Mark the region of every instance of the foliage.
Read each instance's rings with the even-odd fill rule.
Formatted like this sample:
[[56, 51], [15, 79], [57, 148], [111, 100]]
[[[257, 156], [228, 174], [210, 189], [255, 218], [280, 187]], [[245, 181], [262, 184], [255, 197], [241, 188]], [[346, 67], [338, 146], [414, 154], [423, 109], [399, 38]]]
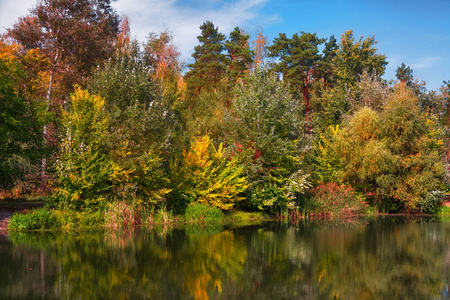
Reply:
[[[66, 93], [72, 89], [73, 84], [82, 84], [85, 76], [89, 74], [92, 68], [112, 54], [113, 40], [118, 33], [119, 17], [111, 6], [111, 0], [64, 0], [60, 1], [50, 0], [39, 1], [28, 16], [19, 18], [18, 22], [8, 32], [12, 37], [28, 49], [41, 49], [51, 63], [51, 73], [62, 74]], [[48, 90], [51, 92], [51, 82]]]
[[334, 182], [331, 182], [319, 185], [310, 192], [313, 194], [311, 201], [312, 207], [308, 208], [313, 214], [321, 216], [329, 216], [334, 217], [341, 216], [339, 217], [352, 216], [364, 212], [366, 205], [360, 195], [357, 194], [353, 188], [346, 186], [341, 186]]
[[335, 126], [336, 127], [331, 126], [323, 133], [319, 135], [316, 144], [314, 148], [315, 152], [314, 157], [314, 173], [312, 176], [316, 183], [325, 183], [337, 181], [339, 177], [338, 174], [342, 167], [340, 163], [339, 157], [336, 151], [335, 146], [339, 131], [339, 125]]
[[242, 207], [248, 210], [272, 208], [273, 212], [285, 209], [288, 202], [295, 198], [297, 193], [302, 192], [307, 186], [307, 176], [300, 170], [301, 154], [297, 147], [301, 124], [296, 106], [296, 101], [292, 99], [286, 86], [277, 80], [276, 76], [262, 69], [256, 69], [245, 83], [238, 84], [236, 88], [236, 95], [232, 102], [232, 110], [227, 116], [227, 126], [234, 153], [244, 167], [250, 186], [246, 193], [246, 200]]
[[74, 210], [91, 209], [97, 209], [106, 199], [114, 179], [123, 171], [114, 167], [109, 159], [108, 154], [105, 150], [105, 146], [108, 124], [108, 118], [104, 110], [104, 99], [90, 94], [86, 91], [78, 89], [71, 96], [71, 106], [69, 110], [63, 110], [63, 125], [65, 133], [62, 140], [60, 153], [57, 163], [57, 170], [59, 185], [55, 190], [53, 200], [57, 206]]
[[221, 140], [223, 137], [223, 130], [224, 116], [227, 110], [226, 101], [223, 101], [223, 94], [220, 92], [210, 92], [202, 91], [197, 97], [194, 103], [184, 103], [187, 105], [181, 112], [181, 116], [185, 131], [183, 137], [188, 140], [192, 137], [198, 135], [208, 135], [215, 140]]
[[386, 83], [381, 80], [380, 76], [375, 73], [368, 74], [367, 71], [363, 71], [363, 72], [358, 78], [356, 84], [353, 89], [347, 89], [347, 101], [349, 102], [351, 110], [354, 112], [364, 107], [369, 107], [376, 111], [380, 112], [387, 101], [390, 94], [391, 89]]
[[440, 191], [430, 191], [423, 197], [421, 199], [418, 204], [419, 208], [420, 206], [420, 211], [424, 213], [434, 213], [439, 206], [443, 203], [444, 197], [444, 193]]
[[237, 158], [227, 156], [221, 143], [217, 148], [212, 144], [212, 140], [207, 136], [194, 138], [188, 151], [184, 151], [183, 156], [183, 160], [180, 166], [172, 166], [179, 168], [174, 175], [173, 180], [178, 183], [175, 188], [183, 194], [193, 203], [202, 203], [217, 207], [224, 210], [228, 210], [232, 209], [235, 203], [243, 198], [239, 195], [248, 187], [243, 169], [238, 163]]
[[320, 78], [319, 69], [322, 65], [321, 61], [322, 57], [319, 53], [318, 48], [327, 39], [318, 38], [316, 34], [301, 32], [301, 35], [295, 33], [291, 38], [287, 38], [285, 34], [279, 34], [279, 37], [274, 39], [274, 44], [268, 48], [270, 57], [274, 57], [278, 58], [280, 62], [274, 64], [274, 70], [283, 74], [283, 80], [289, 83], [290, 90], [294, 96], [298, 99], [302, 98], [308, 100], [309, 89], [312, 81]]
[[343, 168], [340, 175], [343, 182], [351, 185], [361, 192], [379, 196], [374, 203], [383, 209], [396, 209], [409, 211], [423, 209], [427, 210], [426, 197], [427, 193], [438, 189], [443, 172], [443, 166], [439, 156], [439, 150], [442, 145], [435, 121], [428, 115], [421, 113], [417, 97], [408, 89], [400, 84], [390, 95], [382, 110], [379, 114], [369, 108], [364, 108], [358, 111], [343, 128], [340, 132], [336, 143], [337, 153]]
[[376, 43], [374, 36], [370, 36], [365, 39], [362, 37], [356, 42], [352, 30], [348, 30], [341, 35], [341, 40], [339, 44], [339, 48], [334, 59], [334, 63], [336, 66], [336, 72], [341, 85], [348, 84], [353, 85], [361, 74], [365, 71], [369, 74], [375, 73], [381, 76], [384, 74], [385, 66], [387, 65], [386, 56], [381, 54], [377, 54], [377, 49], [374, 47]]
[[200, 203], [193, 203], [188, 206], [184, 215], [184, 219], [186, 222], [213, 223], [213, 222], [218, 223], [224, 220], [224, 215], [221, 209], [208, 205]]
[[105, 97], [105, 105], [109, 113], [110, 123], [108, 130], [109, 138], [106, 142], [111, 160], [118, 175], [114, 177], [115, 185], [114, 193], [117, 199], [138, 198], [146, 204], [154, 204], [169, 191], [165, 188], [168, 184], [164, 164], [169, 155], [172, 138], [177, 126], [176, 115], [171, 108], [173, 99], [162, 95], [154, 76], [153, 69], [147, 62], [145, 56], [150, 54], [140, 52], [138, 44], [130, 44], [129, 52], [122, 53], [98, 69], [94, 74], [90, 87], [92, 91], [99, 93]]
[[263, 64], [268, 54], [268, 48], [267, 50], [268, 44], [267, 37], [265, 36], [261, 27], [258, 27], [256, 32], [255, 37], [252, 41], [252, 49], [254, 53], [254, 61], [251, 69], [254, 70], [258, 68], [262, 67]]
[[11, 218], [8, 228], [9, 230], [18, 231], [45, 230], [61, 228], [61, 224], [59, 221], [55, 212], [46, 208], [40, 208], [26, 214], [22, 213], [15, 213]]
[[201, 34], [197, 37], [200, 43], [201, 44], [195, 47], [195, 51], [192, 55], [195, 60], [193, 64], [188, 65], [191, 69], [186, 73], [185, 77], [187, 84], [187, 92], [190, 99], [205, 90], [210, 92], [216, 90], [226, 71], [227, 59], [226, 55], [223, 53], [224, 49], [225, 35], [219, 32], [212, 22], [206, 21], [200, 26]]
[[231, 88], [234, 84], [236, 82], [243, 79], [247, 74], [253, 61], [254, 52], [249, 48], [249, 40], [250, 36], [237, 26], [230, 34], [230, 38], [224, 45], [227, 52], [229, 63], [229, 73], [227, 77], [230, 79], [229, 85]]
[[161, 90], [162, 95], [170, 104], [179, 102], [184, 96], [184, 84], [181, 72], [183, 65], [179, 60], [180, 54], [174, 45], [172, 35], [167, 31], [158, 34], [151, 33], [145, 47], [145, 51], [144, 58], [151, 67], [152, 65], [152, 77], [158, 84]]

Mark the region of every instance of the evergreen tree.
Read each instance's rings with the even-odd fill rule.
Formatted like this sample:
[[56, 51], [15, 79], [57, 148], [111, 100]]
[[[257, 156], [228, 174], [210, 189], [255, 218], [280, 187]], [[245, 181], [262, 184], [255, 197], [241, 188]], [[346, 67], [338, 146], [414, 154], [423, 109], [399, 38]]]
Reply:
[[402, 62], [401, 66], [397, 67], [396, 72], [396, 77], [400, 82], [404, 83], [408, 86], [411, 86], [413, 82], [413, 70], [408, 66], [407, 66]]
[[226, 55], [223, 53], [225, 49], [224, 45], [225, 39], [225, 35], [221, 34], [211, 21], [206, 21], [200, 26], [201, 34], [197, 37], [200, 43], [201, 44], [195, 47], [195, 51], [192, 55], [196, 61], [192, 64], [189, 64], [190, 69], [185, 76], [187, 84], [187, 96], [192, 97], [197, 95], [202, 91], [213, 91], [217, 89], [219, 83], [226, 73], [227, 59]]
[[283, 79], [289, 83], [292, 94], [298, 99], [303, 98], [306, 117], [310, 122], [310, 91], [312, 83], [319, 78], [323, 71], [322, 55], [319, 53], [318, 46], [325, 42], [325, 39], [319, 38], [315, 34], [302, 32], [299, 36], [296, 32], [291, 38], [287, 38], [285, 34], [281, 34], [274, 40], [274, 44], [269, 47], [269, 56], [277, 58], [281, 61], [274, 64], [274, 70], [283, 74]]
[[229, 64], [229, 75], [230, 83], [234, 84], [237, 81], [245, 77], [248, 70], [253, 61], [254, 52], [249, 48], [249, 38], [251, 37], [238, 27], [237, 27], [230, 33], [230, 37], [225, 46], [228, 54]]
[[324, 65], [322, 77], [323, 77], [324, 83], [326, 89], [329, 85], [333, 85], [335, 81], [335, 74], [334, 58], [335, 58], [337, 54], [337, 50], [339, 49], [336, 38], [335, 38], [333, 34], [324, 45], [326, 46], [322, 52], [323, 54], [323, 59]]

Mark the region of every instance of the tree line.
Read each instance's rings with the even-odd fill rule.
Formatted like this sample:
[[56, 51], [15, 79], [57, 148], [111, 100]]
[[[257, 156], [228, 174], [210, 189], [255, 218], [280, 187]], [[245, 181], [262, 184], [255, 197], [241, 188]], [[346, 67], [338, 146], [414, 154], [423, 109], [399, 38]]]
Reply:
[[398, 67], [395, 81], [381, 79], [387, 65], [386, 56], [378, 53], [374, 36], [355, 38], [352, 30], [345, 31], [338, 41], [335, 37], [321, 38], [314, 33], [298, 32], [291, 36], [281, 33], [269, 44], [261, 29], [253, 42], [246, 30], [236, 27], [227, 37], [210, 21], [204, 22], [186, 73], [170, 32], [152, 33], [144, 43], [131, 38], [128, 18], [119, 16], [108, 0], [42, 0], [0, 38], [0, 185], [4, 194], [48, 194], [50, 206], [63, 210], [102, 211], [119, 203], [182, 214], [189, 204], [200, 203], [226, 210], [263, 211], [280, 214], [296, 211], [324, 214], [352, 214], [368, 210], [385, 211], [429, 212], [439, 205], [448, 186], [449, 121], [450, 82], [444, 81], [440, 91], [429, 91], [405, 63]]

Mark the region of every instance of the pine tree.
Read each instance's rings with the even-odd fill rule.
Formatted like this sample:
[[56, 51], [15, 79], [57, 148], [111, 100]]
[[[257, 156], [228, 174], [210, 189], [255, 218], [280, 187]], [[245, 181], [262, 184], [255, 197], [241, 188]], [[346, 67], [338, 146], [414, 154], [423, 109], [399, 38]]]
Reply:
[[230, 83], [234, 83], [240, 79], [246, 76], [248, 70], [253, 61], [254, 52], [249, 49], [249, 38], [251, 37], [238, 27], [237, 27], [230, 33], [230, 37], [225, 46], [228, 54], [229, 64], [229, 75]]
[[299, 36], [296, 32], [291, 38], [287, 38], [285, 34], [281, 34], [274, 40], [274, 44], [269, 47], [269, 56], [278, 58], [281, 62], [274, 64], [274, 70], [283, 74], [283, 79], [290, 84], [290, 90], [297, 99], [303, 98], [306, 117], [311, 122], [310, 113], [310, 89], [313, 82], [321, 77], [323, 66], [322, 57], [318, 50], [318, 46], [325, 42], [325, 39], [319, 38], [315, 34], [302, 32]]
[[226, 55], [223, 53], [225, 49], [224, 45], [225, 39], [225, 35], [221, 34], [211, 21], [206, 21], [200, 26], [201, 34], [197, 37], [200, 43], [201, 44], [195, 47], [195, 51], [192, 55], [196, 61], [192, 64], [189, 64], [190, 69], [185, 76], [187, 84], [187, 96], [190, 98], [194, 97], [202, 91], [213, 91], [217, 89], [219, 83], [226, 73], [227, 59]]

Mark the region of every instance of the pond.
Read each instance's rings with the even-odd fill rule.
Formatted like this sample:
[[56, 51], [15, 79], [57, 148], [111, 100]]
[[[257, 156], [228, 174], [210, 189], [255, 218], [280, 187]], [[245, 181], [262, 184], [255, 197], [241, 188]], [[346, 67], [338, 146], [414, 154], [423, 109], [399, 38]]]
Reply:
[[366, 219], [319, 222], [303, 222], [296, 224], [274, 221], [239, 227], [235, 226], [189, 227], [178, 229], [161, 228], [136, 232], [97, 231], [93, 232], [14, 234], [0, 240], [0, 299], [449, 299], [450, 273], [450, 223], [430, 217], [380, 217], [370, 220]]

